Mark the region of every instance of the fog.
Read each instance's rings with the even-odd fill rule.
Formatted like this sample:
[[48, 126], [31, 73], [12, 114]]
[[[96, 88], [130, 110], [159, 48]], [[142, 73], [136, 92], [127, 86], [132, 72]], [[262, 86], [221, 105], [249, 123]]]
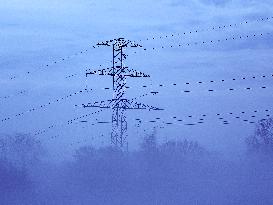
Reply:
[[1, 204], [27, 205], [38, 204], [103, 204], [145, 204], [149, 205], [158, 204], [273, 204], [272, 192], [273, 188], [273, 146], [272, 131], [273, 119], [258, 122], [254, 135], [245, 138], [245, 154], [235, 159], [224, 158], [221, 154], [206, 149], [196, 142], [186, 139], [178, 141], [169, 141], [161, 144], [157, 142], [156, 132], [152, 132], [144, 138], [137, 150], [132, 152], [124, 152], [113, 147], [96, 148], [90, 145], [86, 145], [74, 151], [73, 159], [56, 163], [48, 158], [45, 150], [40, 142], [27, 135], [19, 135], [6, 137], [1, 136], [1, 142], [0, 187], [0, 198]]

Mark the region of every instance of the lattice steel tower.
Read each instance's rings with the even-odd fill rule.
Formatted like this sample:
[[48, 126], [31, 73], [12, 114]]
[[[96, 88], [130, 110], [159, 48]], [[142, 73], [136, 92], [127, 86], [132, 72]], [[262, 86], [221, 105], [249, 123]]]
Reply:
[[127, 56], [125, 53], [125, 48], [132, 47], [143, 47], [129, 40], [125, 40], [124, 38], [119, 38], [117, 39], [111, 40], [103, 42], [96, 44], [99, 46], [107, 46], [112, 47], [112, 67], [99, 70], [92, 71], [86, 73], [86, 76], [92, 74], [105, 75], [112, 76], [113, 90], [113, 98], [105, 103], [105, 101], [101, 101], [100, 103], [96, 102], [92, 104], [90, 103], [87, 105], [83, 105], [83, 107], [87, 107], [112, 108], [112, 124], [111, 143], [123, 149], [128, 148], [127, 137], [127, 124], [125, 112], [128, 109], [140, 109], [159, 110], [161, 109], [151, 106], [145, 105], [141, 103], [137, 103], [133, 100], [129, 100], [125, 98], [126, 85], [126, 81], [127, 77], [150, 77], [150, 76], [138, 71], [130, 69], [124, 65], [124, 60], [126, 60]]

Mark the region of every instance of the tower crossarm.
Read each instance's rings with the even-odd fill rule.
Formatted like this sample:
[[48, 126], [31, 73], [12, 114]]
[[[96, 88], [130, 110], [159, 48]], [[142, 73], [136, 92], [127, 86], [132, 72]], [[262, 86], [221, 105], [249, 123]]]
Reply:
[[117, 38], [115, 39], [109, 40], [97, 43], [97, 46], [108, 46], [117, 45], [119, 47], [142, 47], [141, 45], [134, 42], [134, 41], [123, 39], [125, 38]]
[[111, 68], [100, 69], [87, 72], [86, 73], [86, 78], [89, 75], [96, 75], [113, 76], [117, 76], [122, 75], [128, 77], [142, 77], [147, 78], [145, 77], [150, 77], [150, 75], [143, 72], [132, 69], [130, 69], [127, 67], [123, 67], [124, 72], [114, 73], [113, 74], [113, 69]]
[[113, 99], [111, 100], [103, 101], [90, 103], [86, 104], [82, 104], [83, 108], [101, 108], [114, 109], [119, 108], [117, 109], [132, 110], [136, 109], [143, 110], [163, 110], [163, 109], [156, 107], [148, 105], [141, 103], [135, 102], [134, 100], [122, 99]]
[[111, 108], [111, 101], [113, 100], [108, 100], [106, 101], [99, 101], [101, 102], [97, 101], [92, 103], [84, 104], [82, 104], [83, 108], [109, 108], [107, 109]]
[[135, 102], [133, 99], [130, 104], [131, 106], [132, 107], [128, 109], [141, 109], [150, 110], [148, 111], [153, 110], [164, 110], [164, 109], [156, 107], [141, 103]]

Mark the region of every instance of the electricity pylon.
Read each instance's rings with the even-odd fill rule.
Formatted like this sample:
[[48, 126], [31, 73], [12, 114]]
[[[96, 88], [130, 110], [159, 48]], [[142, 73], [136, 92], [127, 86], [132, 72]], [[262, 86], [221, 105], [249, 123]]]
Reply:
[[86, 105], [82, 104], [84, 108], [89, 107], [96, 107], [103, 108], [112, 109], [112, 124], [111, 143], [116, 146], [122, 149], [128, 149], [127, 136], [127, 122], [125, 112], [128, 109], [132, 109], [137, 110], [141, 109], [156, 110], [162, 110], [152, 106], [145, 105], [141, 103], [134, 102], [134, 100], [129, 100], [125, 98], [126, 85], [126, 81], [127, 77], [143, 77], [145, 78], [150, 76], [142, 72], [130, 69], [124, 65], [124, 60], [126, 60], [127, 56], [125, 53], [125, 48], [131, 47], [132, 48], [142, 47], [142, 46], [131, 41], [123, 38], [114, 39], [96, 44], [99, 46], [107, 46], [112, 47], [112, 67], [104, 69], [92, 71], [86, 73], [86, 77], [89, 75], [95, 75], [93, 74], [112, 76], [113, 96], [112, 100], [90, 103]]

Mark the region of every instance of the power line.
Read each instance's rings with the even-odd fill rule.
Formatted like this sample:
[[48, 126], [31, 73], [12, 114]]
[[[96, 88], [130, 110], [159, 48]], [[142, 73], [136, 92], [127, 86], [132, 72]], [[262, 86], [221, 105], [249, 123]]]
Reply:
[[[269, 73], [267, 74], [263, 73], [261, 74], [256, 74], [252, 75], [248, 74], [240, 75], [242, 76], [231, 77], [227, 79], [220, 78], [218, 79], [212, 79], [207, 81], [201, 80], [197, 80], [193, 82], [188, 81], [183, 83], [174, 83], [169, 86], [181, 84], [190, 85], [196, 84], [197, 85], [210, 84], [214, 84], [218, 82], [223, 83], [232, 82], [242, 80], [242, 81], [263, 79], [268, 79], [272, 77], [273, 77], [273, 74]], [[91, 68], [86, 68], [83, 72], [87, 72], [92, 73], [97, 75], [101, 75], [101, 74], [110, 70], [112, 69], [110, 68], [106, 68], [95, 70]], [[0, 97], [0, 99], [5, 100], [24, 94], [28, 92], [25, 90], [23, 90], [16, 93], [17, 94], [12, 94]], [[67, 78], [71, 78], [77, 76], [78, 76], [78, 74], [74, 74], [66, 77]], [[158, 84], [160, 85], [155, 85], [161, 87], [167, 86], [164, 84]], [[211, 90], [206, 90], [210, 92], [216, 91], [213, 89], [209, 89]], [[126, 86], [126, 88], [132, 88], [135, 86]], [[231, 91], [236, 90], [233, 88], [228, 89]], [[132, 69], [129, 70], [132, 71], [137, 72], [136, 70]], [[263, 86], [260, 88], [264, 89], [267, 87]], [[246, 88], [244, 89], [251, 90], [251, 88]], [[142, 85], [143, 87], [147, 87], [146, 85]], [[106, 88], [104, 89], [108, 89], [110, 88]], [[100, 67], [102, 66], [101, 64]]]
[[0, 100], [3, 101], [7, 100], [13, 97], [22, 96], [28, 93], [28, 91], [26, 90], [23, 90], [19, 91], [15, 92], [17, 93], [11, 94], [0, 96]]
[[[87, 122], [86, 119], [88, 117], [93, 116], [93, 115], [101, 112], [105, 110], [106, 109], [98, 109], [100, 110], [87, 114], [86, 114], [72, 118], [68, 120], [65, 122], [54, 124], [51, 125], [44, 129], [42, 129], [35, 131], [33, 135], [35, 136], [40, 135], [46, 133], [52, 129], [54, 128], [66, 126], [65, 125], [77, 124], [78, 123]], [[138, 97], [133, 98], [131, 99], [132, 101], [146, 96], [150, 95], [150, 93], [146, 93], [146, 94], [141, 95]], [[98, 121], [97, 124], [103, 124]], [[91, 125], [95, 125], [96, 123], [92, 123]], [[78, 105], [75, 106], [78, 107]], [[153, 95], [155, 95], [154, 93]]]
[[87, 114], [72, 118], [73, 119], [68, 120], [65, 122], [55, 124], [51, 124], [53, 125], [46, 127], [48, 128], [38, 130], [32, 133], [28, 133], [30, 134], [33, 134], [35, 136], [47, 133], [49, 131], [54, 128], [60, 127], [64, 127], [64, 126], [73, 124], [78, 123], [79, 123], [78, 120], [86, 118], [98, 113], [102, 111], [102, 109], [88, 114]]
[[[239, 23], [222, 25], [214, 26], [211, 27], [206, 29], [194, 29], [191, 31], [179, 33], [172, 34], [168, 35], [158, 36], [157, 38], [159, 39], [171, 37], [180, 36], [184, 35], [189, 34], [197, 33], [203, 31], [210, 31], [208, 30], [214, 31], [218, 29], [225, 29], [238, 26], [240, 25], [252, 23], [254, 21], [246, 20]], [[91, 49], [97, 48], [100, 46], [98, 45], [90, 45], [87, 49], [83, 49], [71, 55], [63, 57], [60, 57], [59, 59], [51, 61], [51, 62], [46, 64], [43, 66], [41, 66], [41, 69], [53, 66], [64, 61], [83, 54], [89, 52], [91, 47]], [[271, 21], [273, 18], [273, 17], [264, 17], [262, 18], [256, 19], [256, 22], [260, 22]], [[35, 71], [26, 71], [25, 75], [27, 75], [27, 76], [35, 72], [37, 72], [37, 70], [33, 70]], [[10, 75], [12, 76], [8, 79], [12, 80], [16, 79], [20, 76], [14, 75]], [[155, 40], [156, 38], [157, 37], [153, 37], [149, 38], [145, 38], [145, 40]], [[141, 39], [137, 41], [142, 41]]]
[[249, 25], [252, 23], [256, 22], [260, 22], [262, 23], [268, 21], [266, 22], [273, 20], [273, 17], [266, 17], [262, 18], [259, 18], [254, 21], [247, 20], [236, 23], [221, 25], [216, 26], [212, 26], [208, 28], [202, 29], [193, 29], [190, 31], [184, 32], [174, 33], [167, 35], [163, 35], [155, 37], [157, 35], [153, 35], [153, 37], [146, 38], [143, 40], [137, 40], [140, 41], [148, 41], [152, 40], [168, 38], [173, 37], [179, 37], [194, 34], [206, 31], [217, 31], [232, 28], [237, 27], [243, 25]]
[[[138, 118], [134, 119], [138, 122], [137, 126], [139, 127], [142, 123], [157, 123], [161, 122], [166, 125], [177, 125], [175, 124], [190, 126], [201, 124], [204, 124], [208, 116], [209, 117], [213, 117], [217, 119], [217, 120], [221, 120], [224, 125], [231, 124], [232, 119], [233, 120], [241, 120], [242, 122], [246, 122], [251, 124], [255, 124], [255, 119], [257, 119], [259, 113], [265, 113], [265, 118], [259, 120], [263, 120], [272, 116], [273, 115], [268, 112], [270, 112], [269, 108], [264, 110], [254, 110], [249, 112], [243, 111], [237, 112], [213, 113], [205, 113], [207, 114], [202, 113], [193, 115], [183, 115], [185, 116], [177, 115], [168, 118], [164, 117], [159, 117], [153, 118], [150, 120], [144, 120], [140, 118]], [[189, 121], [195, 121], [194, 123], [189, 123]], [[196, 121], [194, 120], [198, 118]]]
[[20, 117], [26, 114], [31, 113], [36, 111], [47, 107], [51, 105], [62, 101], [70, 98], [77, 95], [81, 94], [85, 92], [87, 92], [87, 93], [93, 89], [89, 89], [91, 90], [85, 88], [85, 89], [74, 92], [66, 95], [66, 96], [52, 100], [44, 104], [34, 107], [31, 108], [23, 112], [18, 113], [12, 116], [4, 118], [1, 121], [2, 123], [6, 121], [10, 120], [14, 118]]
[[[241, 35], [237, 37], [233, 36], [234, 37], [227, 37], [222, 39], [212, 40], [206, 40], [197, 42], [189, 43], [182, 43], [170, 44], [167, 46], [163, 46], [148, 48], [143, 48], [144, 51], [151, 50], [155, 50], [171, 48], [184, 48], [193, 46], [204, 45], [210, 45], [217, 44], [230, 41], [241, 40], [249, 39], [254, 38], [263, 37], [267, 35], [271, 35], [271, 33], [267, 33], [263, 34], [264, 33], [258, 33], [260, 34], [254, 33], [256, 34]], [[137, 51], [133, 52], [136, 53], [136, 52]]]
[[[220, 92], [228, 91], [226, 92], [231, 92], [239, 90], [252, 91], [258, 89], [266, 89], [269, 87], [265, 86], [260, 86], [258, 87], [243, 87], [237, 88], [231, 87], [227, 89], [223, 89], [221, 88]], [[163, 87], [165, 88], [178, 87], [179, 85], [179, 83], [174, 83], [170, 84], [159, 84], [155, 85], [158, 88], [162, 89]], [[127, 89], [134, 88], [152, 88], [150, 87], [154, 85], [153, 84], [149, 84], [151, 85], [144, 85], [138, 86], [132, 87], [134, 86], [128, 87], [127, 88]], [[216, 89], [214, 89], [210, 88], [212, 89], [202, 90], [198, 90], [198, 92], [214, 92], [218, 90]], [[180, 87], [179, 89], [181, 89], [181, 92], [188, 93], [190, 93], [194, 91], [191, 89], [185, 88], [183, 91]], [[156, 90], [152, 92], [157, 92]], [[202, 83], [197, 83], [200, 84]], [[185, 84], [188, 85], [190, 84]]]
[[[71, 58], [87, 52], [88, 51], [90, 50], [86, 49], [66, 57], [61, 58], [58, 60], [52, 61], [52, 62], [41, 67], [42, 68], [47, 68], [47, 67], [55, 65]], [[217, 28], [223, 28], [221, 29], [227, 28], [238, 25], [247, 24], [250, 22], [248, 21], [244, 21], [238, 24], [232, 24], [220, 26], [214, 26], [208, 30], [214, 30]], [[214, 41], [210, 40], [212, 41], [204, 41], [196, 42], [192, 44], [188, 43], [184, 45], [186, 46], [199, 45], [207, 43], [221, 42], [221, 40]], [[258, 22], [268, 21], [272, 19], [273, 19], [273, 17], [266, 17], [264, 18], [260, 18], [255, 21], [259, 21]], [[164, 38], [173, 37], [176, 35], [178, 36], [182, 34], [178, 33], [177, 34], [173, 34], [159, 37], [160, 39], [164, 37]], [[193, 30], [195, 31], [186, 32], [182, 33], [185, 35], [187, 34], [198, 33], [198, 30]], [[71, 74], [65, 77], [66, 79], [77, 76], [77, 74]], [[29, 75], [40, 70], [36, 70], [34, 71], [28, 71], [24, 74]], [[17, 94], [13, 94], [15, 95], [7, 96], [5, 96], [1, 97], [6, 99], [15, 96], [19, 95]], [[228, 38], [224, 39], [225, 41], [232, 40], [236, 40], [235, 36], [231, 38]], [[172, 45], [169, 45], [171, 46], [166, 46], [168, 47], [161, 46], [162, 50], [164, 48], [172, 48], [176, 46]], [[95, 48], [99, 47], [101, 45], [89, 46], [94, 49]], [[14, 74], [11, 78], [10, 76], [10, 80], [17, 78]], [[145, 40], [153, 40], [156, 38], [154, 37], [152, 38], [148, 38]], [[247, 38], [251, 36], [252, 35], [248, 35], [243, 38]], [[181, 47], [182, 45], [183, 44], [178, 44], [178, 47]], [[242, 39], [243, 37], [244, 36], [240, 36], [239, 39]], [[254, 34], [253, 37], [255, 37], [258, 35]], [[153, 47], [152, 50], [154, 50], [157, 48]], [[149, 50], [146, 48], [144, 48], [144, 50]], [[264, 35], [262, 34], [261, 34], [259, 35]], [[22, 91], [21, 91], [19, 92], [24, 92]]]
[[[88, 49], [84, 49], [73, 54], [68, 56], [62, 57], [59, 58], [59, 59], [51, 61], [52, 62], [43, 65], [38, 68], [38, 69], [30, 71], [32, 70], [30, 70], [26, 71], [23, 75], [28, 77], [33, 74], [37, 72], [39, 72], [45, 69], [47, 69], [52, 66], [54, 66], [61, 63], [65, 61], [73, 58], [84, 54], [91, 50], [90, 49], [90, 48], [93, 49], [97, 48], [99, 46], [91, 45], [90, 45]], [[20, 76], [20, 75], [15, 74], [11, 74], [8, 80], [15, 80], [21, 77]]]
[[[166, 46], [154, 47], [149, 49], [147, 48], [143, 48], [144, 51], [151, 50], [156, 50], [170, 48], [176, 48], [187, 47], [201, 45], [205, 45], [219, 43], [233, 40], [237, 40], [248, 39], [252, 37], [254, 38], [257, 37], [266, 35], [262, 33], [260, 34], [253, 34], [242, 36], [237, 37], [233, 37], [225, 38], [221, 40], [219, 39], [217, 40], [203, 41], [191, 43], [179, 44]], [[75, 73], [73, 74], [71, 74], [65, 77], [67, 79], [77, 76], [77, 74]], [[97, 45], [95, 46], [92, 47], [95, 48], [100, 46], [102, 45]], [[55, 64], [58, 62], [56, 61], [55, 60], [53, 64]], [[271, 33], [266, 33], [267, 35], [271, 35]], [[26, 72], [29, 74], [30, 74], [30, 72]], [[82, 51], [79, 53], [83, 53]], [[48, 64], [45, 66], [49, 66]], [[16, 96], [18, 95], [14, 95], [12, 96]], [[133, 52], [136, 53], [136, 52], [137, 51]], [[23, 92], [22, 90], [21, 92]]]
[[[242, 40], [247, 40], [251, 38], [255, 38], [262, 37], [266, 35], [271, 35], [271, 33], [267, 33], [265, 34], [261, 33], [259, 34], [251, 34], [243, 36], [243, 35], [236, 37], [228, 37], [221, 39], [216, 40], [202, 41], [190, 43], [178, 44], [165, 46], [151, 47], [153, 48], [141, 47], [143, 48], [142, 51], [146, 51], [150, 50], [154, 51], [162, 49], [173, 48], [183, 48], [200, 45], [204, 46], [205, 45], [214, 44], [218, 43], [216, 44], [222, 43], [227, 41]], [[66, 75], [66, 79], [69, 79], [78, 75], [75, 73], [67, 76]], [[93, 70], [94, 73], [95, 70], [86, 68], [86, 72], [91, 71]], [[98, 70], [96, 71], [101, 71], [110, 69], [112, 68], [103, 68], [105, 69]], [[137, 51], [134, 51], [134, 53], [137, 53]], [[82, 70], [81, 72], [83, 72]]]

